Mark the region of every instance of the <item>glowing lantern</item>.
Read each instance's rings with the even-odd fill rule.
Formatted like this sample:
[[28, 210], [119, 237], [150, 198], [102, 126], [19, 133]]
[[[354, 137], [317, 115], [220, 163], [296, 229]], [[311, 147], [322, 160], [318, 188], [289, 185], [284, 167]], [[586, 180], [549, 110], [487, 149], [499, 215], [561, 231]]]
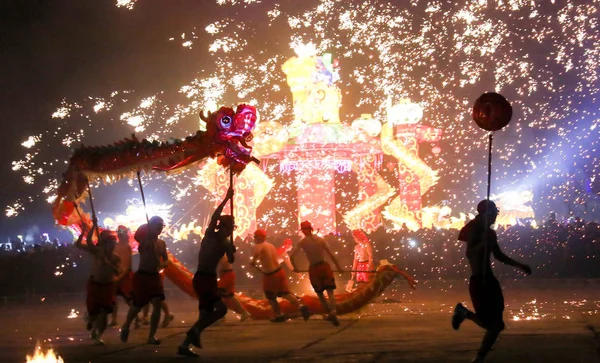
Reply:
[[437, 145], [433, 147], [432, 150], [431, 150], [433, 154], [438, 155], [441, 151], [441, 147]]
[[361, 116], [352, 122], [352, 128], [357, 131], [361, 131], [365, 133], [371, 137], [375, 137], [379, 135], [382, 127], [380, 122], [372, 117], [371, 114], [361, 114]]
[[388, 110], [388, 121], [395, 125], [401, 125], [414, 124], [419, 122], [423, 116], [423, 110], [421, 106], [417, 103], [413, 103], [406, 99], [400, 101], [400, 103], [390, 107]]

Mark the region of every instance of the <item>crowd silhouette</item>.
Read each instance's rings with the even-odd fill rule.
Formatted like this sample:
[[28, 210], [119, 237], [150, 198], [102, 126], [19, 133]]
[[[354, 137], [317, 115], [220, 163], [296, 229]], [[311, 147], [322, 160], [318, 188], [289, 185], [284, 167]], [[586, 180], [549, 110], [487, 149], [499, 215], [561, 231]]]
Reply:
[[[576, 219], [566, 222], [550, 220], [537, 227], [526, 224], [497, 228], [500, 247], [508, 254], [530, 265], [535, 272], [529, 279], [587, 279], [600, 278], [600, 224]], [[89, 257], [69, 244], [61, 243], [52, 243], [44, 245], [0, 251], [0, 286], [4, 286], [1, 296], [83, 292], [91, 261]], [[458, 230], [451, 229], [387, 230], [381, 228], [367, 235], [373, 245], [375, 267], [382, 258], [398, 265], [419, 280], [463, 280], [469, 275], [464, 243], [457, 240]], [[238, 236], [235, 241], [238, 248], [236, 265], [237, 286], [260, 286], [260, 280], [249, 265], [253, 243], [251, 238], [242, 238]], [[167, 241], [169, 251], [194, 273], [201, 236], [190, 234], [186, 240], [176, 241]], [[324, 236], [344, 268], [349, 270], [352, 266], [354, 242], [349, 232], [340, 234], [329, 234]], [[301, 238], [296, 231], [269, 231], [269, 241], [277, 247], [287, 238], [291, 238], [295, 244]], [[517, 278], [519, 272], [495, 263], [495, 274], [501, 279]], [[293, 273], [291, 279], [297, 278]]]

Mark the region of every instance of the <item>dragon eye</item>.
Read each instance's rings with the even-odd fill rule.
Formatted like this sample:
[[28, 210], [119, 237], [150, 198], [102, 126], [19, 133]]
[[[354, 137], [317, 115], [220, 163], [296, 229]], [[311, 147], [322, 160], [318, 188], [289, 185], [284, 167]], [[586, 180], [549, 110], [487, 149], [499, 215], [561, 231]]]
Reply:
[[223, 128], [227, 129], [231, 127], [232, 123], [232, 118], [229, 116], [223, 116], [220, 120], [220, 126]]

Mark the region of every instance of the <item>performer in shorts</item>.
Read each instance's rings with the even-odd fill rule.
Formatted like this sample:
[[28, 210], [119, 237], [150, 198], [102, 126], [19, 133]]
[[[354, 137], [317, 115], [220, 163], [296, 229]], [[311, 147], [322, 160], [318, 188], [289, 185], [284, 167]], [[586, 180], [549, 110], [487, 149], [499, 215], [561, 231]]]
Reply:
[[235, 293], [235, 273], [233, 269], [232, 264], [228, 262], [227, 254], [224, 254], [222, 258], [220, 259], [218, 267], [218, 291], [225, 304], [229, 304], [233, 306], [233, 310], [240, 315], [240, 323], [246, 320], [251, 316], [244, 308]]
[[162, 303], [165, 299], [163, 281], [159, 273], [163, 269], [167, 267], [168, 259], [166, 245], [165, 241], [158, 238], [165, 226], [163, 219], [158, 216], [153, 216], [148, 223], [140, 226], [136, 232], [134, 237], [139, 243], [139, 247], [140, 261], [138, 270], [133, 277], [133, 302], [130, 308], [125, 322], [121, 329], [120, 337], [122, 342], [127, 342], [129, 334], [129, 329], [132, 322], [143, 307], [149, 303], [153, 306], [150, 322], [149, 336], [146, 343], [157, 346], [160, 342], [155, 335], [157, 331], [160, 320]]
[[[299, 272], [297, 265], [294, 260], [294, 257], [301, 248], [306, 255], [309, 263], [309, 277], [311, 284], [317, 295], [324, 309], [328, 314], [327, 320], [331, 321], [333, 325], [339, 326], [339, 321], [337, 317], [336, 302], [334, 292], [336, 288], [335, 280], [330, 265], [324, 259], [325, 252], [335, 265], [338, 271], [343, 271], [334, 255], [329, 248], [325, 240], [322, 238], [313, 234], [313, 229], [310, 221], [305, 221], [301, 223], [301, 230], [305, 237], [292, 250], [289, 255], [295, 272]], [[324, 296], [324, 291], [327, 291], [329, 304]]]
[[[114, 252], [116, 255], [120, 257], [123, 276], [115, 285], [116, 291], [116, 295], [122, 297], [129, 308], [132, 302], [133, 284], [132, 258], [133, 252], [129, 242], [129, 230], [126, 226], [120, 225], [117, 228], [117, 236], [118, 242], [115, 247]], [[118, 303], [115, 302], [110, 325], [112, 327], [118, 326], [117, 318], [118, 310]], [[136, 324], [138, 324], [138, 319], [136, 315]]]
[[283, 322], [288, 319], [281, 313], [280, 307], [277, 301], [277, 296], [286, 299], [300, 311], [305, 321], [310, 317], [308, 307], [302, 304], [300, 299], [289, 291], [287, 277], [284, 270], [281, 268], [276, 248], [270, 243], [266, 241], [267, 233], [265, 230], [257, 229], [254, 234], [255, 244], [253, 254], [250, 264], [263, 274], [263, 291], [270, 304], [275, 315], [271, 320], [273, 322]]
[[225, 253], [229, 264], [234, 263], [235, 248], [230, 237], [235, 227], [233, 215], [221, 215], [226, 203], [233, 198], [234, 190], [230, 187], [225, 198], [216, 209], [212, 216], [201, 243], [198, 259], [198, 268], [193, 280], [193, 286], [199, 301], [199, 318], [187, 333], [185, 338], [178, 348], [177, 354], [188, 357], [194, 357], [198, 355], [189, 349], [191, 345], [202, 349], [200, 338], [204, 329], [213, 324], [225, 316], [227, 312], [227, 308], [219, 294], [217, 278], [217, 267], [221, 258]]
[[[171, 313], [168, 305], [166, 299], [161, 302], [161, 308], [164, 313], [164, 318], [160, 328], [167, 328], [174, 319], [174, 314]], [[142, 312], [141, 325], [148, 326], [150, 323], [148, 319], [150, 305], [148, 304], [142, 308]], [[164, 269], [159, 272], [162, 281], [164, 286], [164, 278], [165, 280]], [[139, 323], [136, 317], [135, 329], [139, 328]]]
[[360, 230], [355, 230], [351, 232], [355, 242], [354, 253], [354, 258], [352, 267], [351, 278], [346, 287], [346, 291], [350, 292], [354, 290], [354, 285], [356, 282], [357, 288], [360, 288], [369, 282], [373, 277], [372, 271], [374, 270], [373, 259], [373, 251], [371, 243], [365, 233]]
[[116, 243], [116, 238], [111, 231], [106, 230], [101, 232], [97, 246], [93, 244], [92, 237], [95, 230], [97, 230], [97, 220], [94, 218], [92, 226], [86, 237], [86, 245], [82, 243], [84, 232], [82, 227], [82, 232], [75, 244], [78, 248], [85, 250], [91, 254], [94, 260], [90, 277], [87, 284], [87, 296], [86, 301], [88, 316], [88, 330], [91, 330], [91, 335], [95, 345], [106, 345], [101, 338], [107, 326], [108, 316], [112, 311], [116, 300], [115, 290], [114, 286], [116, 281], [122, 278], [119, 257], [113, 253]]
[[513, 260], [502, 252], [498, 244], [496, 232], [490, 228], [495, 222], [499, 211], [494, 202], [487, 200], [482, 200], [477, 207], [478, 215], [461, 229], [458, 239], [468, 244], [466, 254], [472, 271], [469, 286], [469, 291], [475, 312], [470, 311], [460, 303], [456, 305], [452, 319], [452, 325], [455, 330], [459, 329], [460, 325], [465, 319], [469, 319], [486, 330], [486, 332], [477, 355], [472, 362], [478, 363], [483, 362], [500, 333], [506, 327], [503, 321], [504, 301], [501, 286], [493, 274], [490, 262], [490, 254], [494, 255], [497, 260], [505, 264], [517, 267], [527, 274], [532, 274], [529, 266]]

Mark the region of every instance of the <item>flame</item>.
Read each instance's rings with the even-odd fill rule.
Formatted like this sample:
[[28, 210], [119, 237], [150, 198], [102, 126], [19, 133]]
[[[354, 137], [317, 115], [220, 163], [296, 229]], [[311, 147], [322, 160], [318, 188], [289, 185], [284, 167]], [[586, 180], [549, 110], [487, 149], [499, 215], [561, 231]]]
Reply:
[[36, 347], [34, 355], [32, 356], [27, 355], [26, 358], [27, 359], [26, 363], [64, 363], [64, 360], [59, 356], [55, 355], [54, 350], [50, 349], [45, 353], [43, 353], [40, 345], [38, 344]]

